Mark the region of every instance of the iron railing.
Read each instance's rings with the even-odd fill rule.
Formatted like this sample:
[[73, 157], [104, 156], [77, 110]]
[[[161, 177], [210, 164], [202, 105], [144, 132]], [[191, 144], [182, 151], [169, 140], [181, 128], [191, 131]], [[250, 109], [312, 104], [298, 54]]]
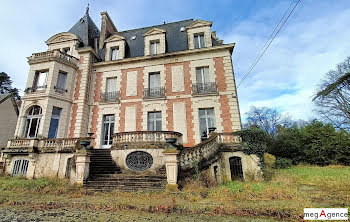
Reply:
[[63, 94], [68, 92], [68, 90], [60, 87], [54, 86], [55, 92], [57, 92]]
[[47, 87], [47, 85], [43, 85], [44, 86], [27, 87], [29, 88], [25, 89], [25, 93], [30, 94], [30, 93], [39, 92], [45, 92]]
[[192, 90], [193, 94], [202, 94], [213, 93], [217, 93], [217, 86], [216, 82], [208, 82], [204, 83], [197, 83], [192, 85]]
[[144, 89], [143, 96], [145, 98], [156, 98], [165, 97], [165, 87], [156, 87], [152, 88], [148, 88]]
[[103, 102], [119, 102], [120, 100], [120, 93], [119, 91], [115, 91], [113, 92], [109, 92], [101, 93], [100, 101]]

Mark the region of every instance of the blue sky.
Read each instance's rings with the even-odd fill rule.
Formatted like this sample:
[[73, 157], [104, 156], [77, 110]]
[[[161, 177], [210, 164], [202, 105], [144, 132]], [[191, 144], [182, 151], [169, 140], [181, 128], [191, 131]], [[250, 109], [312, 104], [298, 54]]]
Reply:
[[[2, 31], [0, 37], [1, 46], [0, 61], [0, 70], [9, 74], [17, 88], [24, 89], [29, 67], [25, 58], [33, 53], [47, 50], [45, 43], [48, 38], [57, 33], [69, 30], [84, 14], [87, 3], [90, 3], [90, 16], [100, 28], [100, 11], [107, 11], [119, 30], [131, 29], [192, 18], [214, 21], [212, 29], [217, 31], [217, 36], [226, 43], [236, 42], [236, 46], [232, 56], [236, 79], [238, 83], [245, 73], [277, 23], [292, 0], [244, 0], [234, 0], [199, 1], [177, 0], [172, 1], [156, 0], [149, 1], [143, 0], [126, 1], [116, 0], [103, 0], [99, 1], [71, 0], [47, 1], [33, 0], [29, 1], [2, 1], [0, 9], [0, 18]], [[262, 58], [246, 81], [238, 88], [238, 95], [242, 114], [248, 111], [250, 106], [263, 106], [274, 107], [294, 117], [307, 120], [316, 117], [311, 99], [322, 76], [336, 65], [350, 55], [350, 0], [301, 0], [295, 12]]]

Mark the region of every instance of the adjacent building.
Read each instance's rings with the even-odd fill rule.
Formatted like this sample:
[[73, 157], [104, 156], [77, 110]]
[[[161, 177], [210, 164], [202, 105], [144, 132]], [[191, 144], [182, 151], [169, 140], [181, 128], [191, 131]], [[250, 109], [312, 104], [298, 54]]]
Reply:
[[19, 113], [19, 112], [16, 101], [11, 93], [8, 93], [4, 94], [0, 94], [0, 150], [6, 147], [7, 146], [7, 142], [8, 140], [13, 138]]

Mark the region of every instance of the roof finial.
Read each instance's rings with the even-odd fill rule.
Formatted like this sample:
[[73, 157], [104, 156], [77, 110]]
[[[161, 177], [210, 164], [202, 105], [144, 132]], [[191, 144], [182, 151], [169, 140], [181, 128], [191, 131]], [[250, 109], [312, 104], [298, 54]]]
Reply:
[[86, 14], [89, 14], [89, 3], [86, 8]]

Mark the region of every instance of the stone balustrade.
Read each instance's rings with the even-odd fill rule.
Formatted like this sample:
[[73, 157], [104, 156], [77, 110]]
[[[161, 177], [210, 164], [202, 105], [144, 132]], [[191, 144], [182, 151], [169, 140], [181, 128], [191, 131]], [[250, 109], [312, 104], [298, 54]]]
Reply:
[[11, 149], [22, 148], [31, 148], [36, 146], [38, 141], [37, 139], [12, 139], [8, 141], [7, 148]]
[[7, 153], [18, 149], [32, 151], [33, 148], [37, 148], [39, 152], [73, 152], [77, 150], [82, 148], [80, 144], [81, 139], [82, 140], [89, 140], [92, 138], [56, 138], [52, 139], [13, 139], [8, 141], [7, 149]]
[[40, 152], [73, 152], [77, 150], [82, 148], [80, 144], [80, 141], [86, 139], [84, 140], [89, 140], [92, 138], [60, 138], [58, 139], [43, 139], [39, 141], [39, 143], [38, 148]]
[[200, 163], [203, 159], [207, 160], [218, 152], [219, 147], [220, 149], [220, 144], [227, 143], [240, 143], [242, 139], [238, 136], [233, 133], [235, 132], [229, 132], [227, 133], [211, 133], [210, 137], [206, 140], [201, 143], [197, 144], [196, 146], [187, 148], [187, 147], [183, 148], [179, 154], [179, 162], [180, 168], [184, 170], [189, 169], [194, 167], [194, 165]]
[[176, 138], [178, 142], [178, 143], [182, 144], [182, 134], [177, 132], [169, 131], [135, 131], [133, 132], [123, 132], [114, 134], [113, 139], [113, 143], [130, 143], [141, 142], [139, 143], [146, 142], [158, 142], [165, 143], [167, 138]]
[[77, 67], [78, 65], [78, 59], [72, 56], [58, 50], [53, 50], [55, 51], [50, 51], [35, 53], [33, 53], [31, 57], [28, 57], [28, 62], [31, 64], [33, 64], [45, 61], [55, 60], [55, 59], [65, 63], [72, 66]]
[[218, 143], [240, 143], [242, 141], [240, 137], [239, 136], [234, 134], [234, 132], [225, 132], [223, 133], [219, 133], [217, 134], [218, 138]]
[[204, 159], [208, 159], [209, 158], [217, 152], [219, 148], [219, 145], [217, 140], [218, 136], [216, 133], [212, 133], [210, 137], [208, 139], [201, 143], [193, 147], [187, 147], [183, 148], [179, 154], [179, 162], [180, 168], [184, 170], [192, 168], [197, 164]]

